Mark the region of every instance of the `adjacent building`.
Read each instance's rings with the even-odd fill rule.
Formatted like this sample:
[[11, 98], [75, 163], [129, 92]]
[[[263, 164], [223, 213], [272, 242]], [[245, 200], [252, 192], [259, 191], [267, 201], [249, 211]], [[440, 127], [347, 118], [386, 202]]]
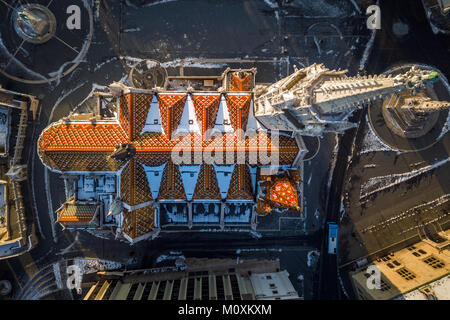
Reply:
[[249, 260], [239, 263], [234, 259], [194, 259], [190, 258], [177, 267], [170, 268], [141, 270], [118, 272], [98, 272], [98, 279], [85, 296], [83, 300], [274, 300], [301, 299], [292, 285], [287, 270], [280, 271], [279, 261], [267, 261]]
[[27, 188], [26, 181], [28, 176], [27, 157], [29, 153], [24, 151], [26, 140], [31, 138], [33, 130], [33, 122], [36, 118], [38, 109], [38, 101], [35, 97], [3, 89], [0, 86], [0, 259], [16, 256], [30, 250], [36, 243], [36, 238], [34, 232], [34, 225], [30, 218], [33, 214], [30, 207], [26, 207]]

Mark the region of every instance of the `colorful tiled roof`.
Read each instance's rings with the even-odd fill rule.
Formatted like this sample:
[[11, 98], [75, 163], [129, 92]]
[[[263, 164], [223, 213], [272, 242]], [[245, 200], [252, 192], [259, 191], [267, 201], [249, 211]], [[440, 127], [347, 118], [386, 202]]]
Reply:
[[141, 163], [142, 165], [151, 166], [159, 166], [164, 164], [168, 162], [171, 158], [171, 152], [167, 151], [160, 151], [162, 152], [154, 151], [140, 151], [135, 155], [135, 159]]
[[58, 212], [58, 222], [65, 223], [69, 223], [73, 222], [80, 223], [89, 223], [93, 218], [99, 206], [97, 205], [78, 204], [74, 203], [66, 203]]
[[259, 174], [258, 180], [262, 180], [260, 184], [260, 195], [258, 195], [256, 212], [259, 214], [264, 215], [274, 208], [287, 209], [294, 211], [302, 212], [299, 202], [297, 190], [298, 183], [300, 182], [300, 172], [297, 170], [287, 170], [282, 175], [268, 176], [262, 176]]
[[128, 93], [120, 97], [119, 108], [119, 122], [122, 128], [130, 140], [134, 140], [141, 132], [144, 127], [146, 121], [146, 117], [149, 110], [153, 95], [149, 94], [137, 93]]
[[[161, 133], [148, 133], [139, 134], [145, 124], [146, 116], [152, 98], [152, 94], [134, 94], [130, 93], [120, 97], [120, 109], [118, 122], [109, 122], [95, 123], [87, 122], [55, 123], [46, 128], [41, 135], [38, 142], [39, 153], [44, 161], [53, 169], [64, 171], [71, 171], [70, 166], [74, 165], [72, 171], [90, 170], [94, 167], [99, 170], [111, 170], [122, 165], [112, 163], [108, 160], [101, 160], [100, 157], [108, 157], [119, 144], [126, 143], [133, 143], [138, 153], [145, 153], [139, 156], [142, 161], [147, 163], [152, 161], [141, 159], [153, 156], [153, 153], [159, 153], [158, 158], [167, 159], [168, 154], [174, 150], [183, 148], [185, 152], [210, 150], [225, 151], [224, 146], [229, 151], [271, 151], [280, 153], [281, 163], [292, 163], [299, 150], [294, 139], [284, 136], [279, 136], [279, 148], [272, 143], [271, 134], [261, 131], [257, 135], [239, 138], [236, 132], [228, 133], [216, 138], [209, 140], [195, 133], [190, 133], [190, 138], [185, 139], [181, 138], [171, 139], [170, 133], [175, 130], [179, 123], [186, 99], [187, 94], [174, 94], [162, 93], [157, 95], [161, 112], [161, 116], [165, 134]], [[194, 94], [193, 98], [197, 116], [201, 116], [202, 133], [213, 126], [219, 103], [220, 95], [202, 95]], [[248, 118], [251, 94], [231, 94], [227, 96], [229, 112], [234, 129], [245, 128]], [[100, 165], [87, 163], [82, 166], [78, 166], [75, 161], [62, 161], [69, 153], [80, 152], [84, 155], [88, 152], [105, 152], [89, 161], [104, 164]]]
[[[271, 155], [278, 154], [280, 166], [292, 164], [299, 151], [295, 139], [282, 135], [277, 135], [261, 131], [247, 135], [240, 130], [246, 128], [251, 104], [252, 94], [233, 93], [225, 95], [232, 126], [236, 131], [212, 138], [206, 137], [204, 132], [214, 127], [220, 101], [221, 94], [205, 94], [193, 93], [192, 98], [196, 119], [201, 128], [201, 134], [193, 132], [187, 133], [182, 137], [171, 137], [180, 123], [187, 99], [187, 94], [159, 93], [156, 96], [158, 102], [163, 132], [142, 132], [147, 120], [147, 116], [154, 94], [128, 93], [119, 98], [118, 115], [117, 121], [100, 121], [94, 122], [77, 120], [53, 123], [43, 131], [38, 141], [38, 152], [43, 162], [51, 169], [65, 172], [118, 171], [123, 169], [120, 173], [120, 196], [127, 209], [123, 215], [124, 219], [123, 226], [126, 233], [133, 238], [144, 234], [154, 226], [154, 210], [151, 204], [152, 199], [151, 180], [149, 183], [145, 168], [165, 165], [159, 187], [158, 198], [162, 200], [172, 199], [186, 200], [185, 190], [179, 168], [173, 156], [184, 152], [183, 160], [192, 161], [184, 164], [202, 164], [192, 196], [194, 200], [208, 199], [221, 200], [217, 177], [211, 161], [217, 164], [239, 164], [235, 166], [226, 198], [230, 200], [254, 200], [254, 193], [249, 167], [243, 163], [266, 164]], [[137, 151], [131, 158], [119, 160], [111, 156], [120, 144], [132, 145]]]
[[141, 164], [137, 161], [135, 159], [131, 159], [122, 171], [120, 181], [120, 193], [122, 201], [130, 206], [133, 206], [148, 202], [153, 200], [150, 188], [147, 179], [145, 171]]
[[64, 172], [83, 171], [95, 171], [93, 172], [101, 171], [117, 171], [126, 163], [109, 157], [112, 152], [90, 151], [47, 151], [40, 149], [39, 151], [42, 161], [52, 169]]
[[[289, 164], [293, 162], [298, 152], [298, 147], [294, 138], [276, 135], [279, 141], [279, 146], [272, 143], [272, 135], [260, 130], [257, 135], [239, 138], [235, 132], [227, 133], [209, 140], [195, 133], [190, 133], [190, 137], [173, 139], [168, 135], [161, 133], [150, 133], [136, 134], [142, 130], [153, 94], [134, 94], [130, 93], [120, 97], [120, 109], [118, 122], [110, 122], [92, 123], [88, 121], [81, 121], [66, 123], [59, 122], [52, 124], [44, 130], [38, 141], [38, 151], [43, 161], [52, 169], [63, 171], [118, 171], [124, 164], [109, 157], [116, 147], [123, 143], [133, 143], [138, 153], [136, 157], [142, 163], [148, 165], [160, 165], [168, 161], [172, 151], [181, 149], [185, 152], [202, 152], [207, 151], [222, 152], [225, 158], [225, 151], [245, 151], [247, 161], [260, 151], [264, 153], [279, 152], [280, 164]], [[173, 131], [179, 123], [186, 98], [186, 94], [176, 94], [162, 93], [157, 95], [160, 107], [162, 120], [166, 133]], [[234, 128], [245, 128], [248, 117], [251, 94], [231, 94], [227, 96], [230, 115]], [[216, 117], [220, 95], [216, 94], [204, 95], [194, 94], [193, 98], [197, 116], [200, 115], [208, 124], [202, 125], [203, 131], [212, 127]], [[231, 154], [235, 161], [242, 154]], [[257, 160], [262, 163], [265, 159], [260, 159], [258, 154]], [[130, 125], [130, 120], [134, 121], [134, 125]]]
[[187, 98], [187, 94], [179, 94], [163, 93], [158, 95], [158, 99], [160, 110], [161, 118], [164, 130], [167, 135], [168, 139], [171, 139], [173, 131], [177, 128], [180, 122], [184, 107]]
[[[255, 159], [260, 163], [264, 163], [263, 155], [269, 157], [271, 152], [278, 152], [280, 164], [291, 164], [297, 155], [298, 149], [295, 140], [285, 136], [277, 136], [279, 140], [279, 147], [272, 142], [271, 134], [264, 132], [259, 132], [254, 136], [245, 137], [239, 140], [235, 133], [228, 133], [210, 140], [203, 140], [199, 135], [192, 133], [186, 139], [168, 140], [164, 134], [156, 133], [145, 133], [137, 138], [134, 142], [137, 152], [136, 158], [142, 163], [148, 165], [161, 165], [169, 160], [173, 151], [191, 152], [194, 160], [194, 152], [221, 152], [223, 157], [222, 164], [226, 161], [236, 162], [238, 157], [245, 153], [246, 160]], [[101, 147], [96, 145], [84, 148], [84, 141], [80, 139], [81, 143], [72, 142], [72, 144], [58, 145], [47, 143], [51, 147], [43, 147], [45, 137], [40, 137], [39, 152], [42, 159], [50, 168], [61, 171], [118, 171], [124, 164], [109, 157], [113, 151], [115, 147]], [[84, 127], [93, 125], [85, 123]], [[92, 130], [85, 130], [92, 133]]]
[[154, 219], [155, 209], [151, 206], [147, 206], [142, 208], [134, 210], [124, 210], [123, 214], [123, 218], [122, 229], [127, 235], [133, 239], [144, 235], [148, 233], [153, 229], [154, 225]]
[[41, 150], [50, 151], [113, 151], [115, 147], [120, 144], [128, 141], [128, 137], [117, 123], [101, 123], [93, 124], [88, 122], [66, 124], [64, 123], [56, 123], [52, 124], [44, 130], [37, 144]]
[[271, 189], [270, 192], [270, 200], [276, 202], [283, 204], [287, 206], [292, 207], [298, 205], [297, 193], [294, 189], [289, 181], [284, 181], [276, 183]]

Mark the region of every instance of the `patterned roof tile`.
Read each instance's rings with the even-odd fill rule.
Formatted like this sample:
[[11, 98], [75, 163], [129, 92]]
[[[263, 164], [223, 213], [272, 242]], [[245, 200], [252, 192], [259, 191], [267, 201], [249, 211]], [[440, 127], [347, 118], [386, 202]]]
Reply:
[[134, 210], [124, 210], [123, 215], [123, 223], [122, 227], [124, 232], [133, 239], [139, 237], [148, 233], [153, 229], [154, 225], [154, 219], [155, 209], [151, 206], [147, 206], [142, 208]]
[[251, 94], [236, 95], [235, 94], [231, 95], [226, 96], [228, 108], [229, 113], [231, 122], [234, 130], [242, 129], [243, 131], [247, 127], [247, 123], [250, 109]]
[[127, 137], [123, 131], [117, 123], [99, 123], [95, 124], [87, 123], [74, 123], [68, 124], [60, 123], [56, 123], [47, 128], [42, 134], [38, 142], [39, 147], [48, 151], [68, 150], [93, 151], [113, 151], [116, 146], [127, 141]]
[[203, 164], [201, 168], [197, 181], [193, 197], [193, 199], [210, 199], [221, 200], [220, 192], [217, 179], [214, 168], [212, 165]]
[[158, 95], [158, 99], [160, 110], [161, 118], [164, 130], [167, 135], [168, 139], [171, 139], [172, 133], [178, 126], [180, 122], [184, 107], [187, 98], [187, 94], [179, 94], [163, 93]]
[[163, 175], [159, 192], [159, 199], [171, 199], [186, 200], [186, 196], [180, 172], [177, 165], [173, 164], [171, 161], [164, 167]]
[[226, 200], [238, 200], [240, 199], [245, 200], [254, 200], [252, 184], [251, 176], [250, 171], [247, 165], [243, 164], [239, 164], [235, 166], [232, 176], [228, 193]]
[[132, 206], [147, 202], [152, 201], [151, 191], [149, 186], [144, 168], [135, 160], [135, 159], [131, 159], [123, 170], [121, 174], [120, 183], [120, 192], [122, 201]]
[[93, 218], [98, 208], [98, 205], [91, 205], [67, 203], [63, 207], [58, 213], [58, 222], [82, 222], [86, 223], [90, 222]]
[[228, 74], [228, 90], [231, 91], [249, 91], [252, 89], [253, 85], [253, 74], [249, 72], [241, 72], [243, 73], [243, 77], [240, 76], [239, 72], [232, 72]]
[[111, 152], [89, 151], [40, 151], [40, 155], [43, 162], [48, 165], [51, 169], [65, 172], [76, 171], [92, 171], [96, 172], [101, 171], [118, 171], [126, 162], [116, 160], [108, 156], [112, 153]]
[[203, 135], [209, 129], [213, 129], [219, 107], [220, 101], [220, 94], [210, 95], [199, 95], [195, 94], [193, 97], [194, 107], [196, 112], [197, 120], [201, 124], [202, 130]]
[[138, 137], [144, 128], [147, 116], [153, 96], [154, 95], [141, 93], [136, 93], [132, 95], [134, 96], [133, 103], [134, 104], [133, 108], [134, 116], [133, 114], [134, 123], [131, 134], [130, 139], [134, 140]]
[[119, 104], [119, 118], [118, 118], [120, 125], [124, 131], [127, 135], [128, 137], [130, 134], [130, 130], [131, 126], [130, 122], [131, 118], [130, 111], [130, 106], [132, 102], [132, 96], [129, 92], [129, 94], [123, 95], [120, 97]]

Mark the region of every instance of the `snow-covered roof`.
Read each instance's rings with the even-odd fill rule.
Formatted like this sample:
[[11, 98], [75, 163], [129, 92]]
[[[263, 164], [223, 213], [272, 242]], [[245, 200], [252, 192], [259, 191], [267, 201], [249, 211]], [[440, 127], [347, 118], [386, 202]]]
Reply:
[[186, 196], [188, 201], [192, 200], [197, 182], [197, 180], [200, 170], [200, 165], [181, 165], [183, 166], [179, 166], [179, 168], [181, 175]]
[[193, 132], [198, 134], [202, 134], [195, 114], [195, 110], [193, 101], [191, 95], [187, 95], [187, 98], [184, 106], [183, 111], [179, 125], [175, 132], [175, 136], [176, 136], [181, 133], [188, 133]]
[[220, 98], [219, 108], [218, 109], [216, 118], [214, 122], [214, 126], [212, 130], [212, 132], [233, 132], [233, 126], [232, 128], [230, 117], [226, 100], [223, 94]]
[[145, 124], [142, 133], [149, 132], [153, 132], [164, 133], [164, 131], [162, 125], [160, 111], [158, 103], [158, 100], [156, 95], [154, 95], [151, 101], [150, 108], [147, 115]]
[[88, 225], [89, 223], [94, 217], [99, 207], [98, 204], [86, 204], [74, 202], [69, 202], [64, 204], [58, 211], [58, 222], [65, 224], [81, 224]]
[[[435, 298], [438, 300], [450, 300], [450, 274], [444, 277], [429, 284], [428, 285]], [[423, 291], [424, 290], [417, 289], [413, 291], [403, 295], [400, 299], [409, 300], [427, 300], [427, 298]]]
[[225, 199], [228, 193], [228, 191], [234, 169], [234, 165], [214, 165], [214, 166], [216, 173], [218, 184], [222, 198]]

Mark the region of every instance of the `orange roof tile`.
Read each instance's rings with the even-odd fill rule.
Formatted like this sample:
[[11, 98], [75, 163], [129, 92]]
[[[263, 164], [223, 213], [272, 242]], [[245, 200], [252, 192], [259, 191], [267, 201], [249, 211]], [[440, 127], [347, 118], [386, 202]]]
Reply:
[[101, 123], [93, 124], [86, 122], [72, 124], [56, 123], [51, 125], [44, 130], [38, 141], [38, 147], [47, 151], [113, 151], [115, 147], [122, 143], [127, 142], [128, 139], [121, 127], [116, 123]]
[[281, 182], [277, 182], [274, 186], [273, 185], [270, 191], [270, 200], [276, 202], [283, 204], [287, 206], [292, 207], [298, 205], [297, 193], [295, 189], [294, 189], [289, 181], [279, 181]]
[[251, 97], [253, 96], [250, 94], [245, 94], [239, 95], [235, 94], [231, 94], [226, 96], [228, 109], [230, 117], [231, 122], [234, 129], [235, 130], [241, 129], [244, 130], [246, 129], [248, 119]]
[[152, 200], [152, 196], [145, 171], [144, 169], [135, 159], [131, 159], [123, 170], [121, 174], [120, 183], [120, 196], [123, 202], [127, 203], [130, 206], [134, 206], [143, 203], [148, 202]]
[[174, 130], [176, 130], [180, 122], [184, 107], [187, 98], [187, 94], [180, 94], [162, 93], [158, 95], [158, 99], [161, 117], [163, 127], [164, 131], [170, 140]]
[[243, 164], [239, 164], [235, 166], [230, 183], [228, 194], [226, 200], [238, 200], [240, 199], [245, 200], [254, 200], [252, 183], [251, 178], [250, 171], [247, 165]]
[[134, 210], [124, 210], [123, 215], [123, 222], [122, 227], [124, 232], [133, 239], [139, 237], [148, 233], [153, 229], [154, 225], [154, 219], [155, 209], [151, 206], [147, 206], [142, 208]]
[[132, 103], [132, 94], [130, 93], [124, 95], [120, 97], [119, 103], [118, 118], [120, 125], [125, 133], [126, 133], [127, 137], [129, 137], [131, 132], [131, 122], [130, 107]]
[[133, 117], [134, 123], [131, 134], [129, 135], [131, 140], [136, 139], [141, 133], [145, 125], [147, 116], [153, 96], [153, 95], [149, 94], [137, 93], [133, 93], [133, 101], [134, 105], [132, 109], [134, 113]]
[[243, 75], [242, 79], [238, 72], [233, 72], [228, 75], [228, 90], [231, 91], [249, 91], [252, 89], [253, 83], [253, 74], [249, 72], [245, 72], [244, 77]]
[[137, 136], [138, 137], [145, 125], [147, 114], [150, 108], [150, 104], [152, 100], [153, 94], [135, 93], [128, 93], [120, 97], [119, 110], [119, 122], [122, 128], [126, 133], [130, 140], [134, 140]]
[[218, 183], [214, 168], [212, 165], [204, 164], [201, 167], [194, 192], [193, 199], [210, 199], [221, 200], [220, 189], [219, 191]]
[[180, 172], [177, 165], [173, 164], [171, 161], [165, 166], [159, 192], [159, 199], [171, 199], [186, 200], [186, 196]]
[[[109, 124], [101, 129], [102, 124], [97, 124], [95, 130], [92, 124], [83, 124], [71, 125], [60, 124], [49, 127], [41, 136], [39, 140], [39, 153], [44, 163], [48, 164], [53, 169], [64, 171], [118, 171], [124, 164], [109, 157], [115, 147], [125, 139], [121, 128], [117, 125]], [[133, 141], [137, 151], [136, 157], [142, 163], [148, 165], [160, 165], [168, 161], [174, 151], [178, 150], [192, 153], [191, 159], [194, 159], [194, 151], [222, 152], [223, 158], [222, 163], [229, 161], [237, 162], [238, 157], [245, 156], [246, 160], [255, 159], [261, 164], [264, 160], [259, 157], [273, 152], [279, 152], [279, 164], [291, 164], [297, 155], [298, 147], [294, 139], [284, 136], [278, 136], [279, 146], [273, 143], [272, 135], [265, 132], [258, 132], [258, 134], [238, 139], [235, 133], [228, 133], [210, 140], [204, 140], [197, 134], [191, 133], [190, 138], [173, 140], [169, 140], [163, 133], [145, 133]], [[232, 151], [231, 155], [225, 151]], [[92, 144], [87, 143], [90, 139]]]
[[207, 95], [200, 95], [196, 94], [192, 96], [197, 119], [198, 122], [201, 123], [202, 131], [203, 135], [209, 129], [213, 129], [217, 113], [219, 108], [221, 94]]
[[297, 185], [299, 184], [300, 173], [298, 169], [294, 170], [289, 170], [285, 171], [280, 175], [269, 176], [261, 175], [261, 170], [258, 170], [258, 181], [260, 181], [260, 193], [257, 200], [257, 210], [258, 214], [266, 215], [266, 208], [272, 209], [275, 208], [288, 209], [293, 211], [302, 212], [298, 199]]

